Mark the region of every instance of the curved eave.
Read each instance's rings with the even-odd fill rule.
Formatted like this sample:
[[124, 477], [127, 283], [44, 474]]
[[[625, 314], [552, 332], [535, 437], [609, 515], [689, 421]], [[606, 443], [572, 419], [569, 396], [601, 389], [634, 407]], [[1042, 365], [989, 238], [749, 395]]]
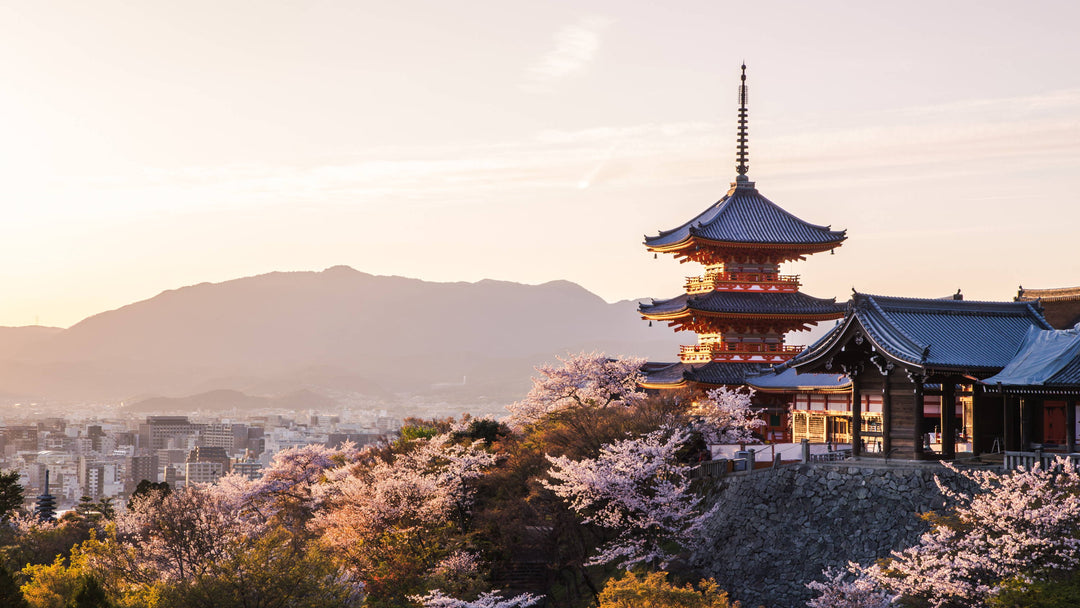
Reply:
[[829, 394], [850, 392], [851, 388], [850, 384], [840, 387], [801, 386], [777, 388], [765, 388], [756, 386], [751, 382], [747, 382], [747, 385], [754, 389], [755, 392], [773, 394], [796, 393], [829, 393]]
[[646, 381], [640, 382], [639, 381], [638, 386], [644, 389], [660, 390], [664, 390], [684, 388], [688, 386], [688, 382], [684, 379], [676, 383], [654, 383]]
[[686, 382], [687, 384], [694, 387], [709, 388], [709, 389], [716, 388], [736, 386], [744, 386], [744, 383], [736, 384], [712, 383], [694, 380]]
[[857, 323], [862, 333], [871, 343], [873, 349], [894, 363], [907, 367], [916, 366], [921, 368], [919, 364], [897, 357], [882, 347], [879, 341], [869, 332], [855, 314], [849, 314], [840, 325], [835, 328], [820, 341], [813, 350], [807, 350], [793, 360], [790, 364], [801, 373], [806, 373], [801, 370], [811, 370], [824, 365], [824, 361], [834, 356], [849, 340], [844, 338], [851, 333], [852, 323]]
[[652, 314], [639, 310], [643, 319], [666, 321], [683, 319], [689, 316], [699, 316], [720, 319], [752, 320], [757, 319], [777, 320], [810, 321], [817, 322], [837, 319], [843, 316], [843, 312], [835, 313], [782, 313], [748, 312], [742, 313], [715, 311], [688, 308], [684, 308], [679, 310], [666, 313]]
[[647, 238], [644, 243], [649, 251], [667, 253], [678, 253], [688, 249], [693, 250], [697, 248], [748, 250], [771, 250], [786, 251], [801, 254], [810, 254], [824, 252], [840, 246], [848, 237], [844, 236], [835, 241], [805, 243], [789, 242], [718, 241], [696, 235], [691, 232], [687, 238], [679, 242], [666, 245], [655, 246], [650, 244]]

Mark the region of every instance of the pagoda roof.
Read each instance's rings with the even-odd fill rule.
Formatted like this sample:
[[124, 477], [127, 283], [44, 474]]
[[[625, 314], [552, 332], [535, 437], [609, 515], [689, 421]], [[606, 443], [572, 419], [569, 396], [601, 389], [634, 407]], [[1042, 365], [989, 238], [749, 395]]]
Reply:
[[1080, 390], [1080, 326], [1065, 330], [1047, 330], [1034, 327], [1030, 327], [1017, 353], [1001, 372], [984, 380], [983, 384], [1025, 388], [1039, 387], [1046, 388], [1067, 388], [1073, 391]]
[[750, 387], [763, 392], [808, 392], [841, 391], [849, 390], [852, 385], [850, 378], [845, 375], [837, 373], [806, 373], [800, 374], [792, 367], [784, 365], [763, 372], [759, 375], [748, 377], [746, 383]]
[[673, 318], [689, 312], [697, 312], [736, 316], [775, 317], [796, 318], [810, 316], [818, 318], [838, 318], [843, 315], [844, 308], [835, 302], [835, 298], [825, 299], [815, 298], [799, 292], [712, 291], [701, 294], [685, 294], [666, 300], [653, 300], [651, 304], [639, 304], [639, 313], [648, 318]]
[[748, 377], [760, 374], [768, 369], [767, 364], [738, 362], [711, 362], [700, 364], [677, 363], [648, 363], [641, 369], [646, 378], [642, 384], [647, 388], [673, 388], [692, 383], [720, 386], [727, 385], [746, 385]]
[[751, 181], [737, 181], [724, 197], [701, 213], [677, 228], [660, 232], [657, 236], [645, 237], [645, 244], [649, 249], [666, 250], [676, 249], [696, 239], [709, 243], [737, 245], [752, 245], [796, 247], [806, 247], [814, 251], [820, 251], [840, 245], [846, 238], [846, 230], [834, 231], [831, 227], [811, 224], [802, 220], [783, 209], [760, 194]]
[[790, 364], [800, 371], [816, 371], [818, 364], [831, 358], [850, 340], [859, 336], [868, 338], [874, 350], [888, 358], [905, 366], [933, 370], [947, 370], [998, 371], [1009, 363], [1021, 345], [1029, 328], [1050, 329], [1049, 324], [1030, 302], [983, 302], [954, 299], [916, 299], [855, 293], [848, 303], [846, 316], [834, 329], [793, 359]]

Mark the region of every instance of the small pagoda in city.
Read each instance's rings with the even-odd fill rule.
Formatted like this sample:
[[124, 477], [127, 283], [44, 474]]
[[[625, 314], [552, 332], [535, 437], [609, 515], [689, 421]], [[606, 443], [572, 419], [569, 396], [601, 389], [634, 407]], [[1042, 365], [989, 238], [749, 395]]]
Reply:
[[[780, 264], [803, 259], [808, 255], [833, 250], [846, 240], [845, 231], [809, 223], [791, 214], [763, 196], [749, 178], [746, 68], [743, 64], [739, 93], [736, 180], [723, 198], [680, 226], [643, 240], [649, 251], [674, 255], [681, 262], [695, 262], [704, 266], [704, 275], [687, 278], [684, 294], [665, 300], [656, 300], [638, 307], [643, 318], [653, 322], [665, 322], [676, 330], [697, 333], [697, 343], [682, 346], [678, 363], [646, 363], [644, 387], [649, 389], [700, 388], [750, 385], [767, 392], [846, 391], [850, 385], [846, 380], [833, 377], [820, 386], [804, 387], [809, 379], [801, 377], [791, 386], [784, 386], [783, 377], [767, 372], [795, 357], [803, 347], [785, 345], [785, 333], [808, 329], [819, 322], [843, 318], [845, 310], [832, 299], [815, 298], [801, 292], [799, 277], [781, 274]], [[766, 374], [765, 386], [758, 386], [749, 379]]]

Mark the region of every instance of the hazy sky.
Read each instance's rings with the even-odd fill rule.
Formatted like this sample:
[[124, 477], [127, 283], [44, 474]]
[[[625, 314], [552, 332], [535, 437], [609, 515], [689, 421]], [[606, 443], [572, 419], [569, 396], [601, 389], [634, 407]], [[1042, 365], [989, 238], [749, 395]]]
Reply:
[[750, 89], [751, 175], [764, 195], [806, 220], [849, 230], [843, 248], [784, 269], [803, 276], [806, 293], [845, 299], [853, 286], [865, 292], [935, 297], [963, 289], [968, 298], [1008, 299], [1018, 288], [1080, 285], [1080, 4], [1072, 2], [629, 2], [395, 1], [0, 2], [0, 325], [62, 325], [180, 286], [280, 270], [317, 270], [343, 263], [368, 272], [444, 281], [492, 278], [534, 283], [569, 278], [611, 301], [634, 297], [671, 297], [701, 268], [645, 253], [641, 236], [686, 221], [723, 195], [733, 177], [738, 65], [747, 61]]

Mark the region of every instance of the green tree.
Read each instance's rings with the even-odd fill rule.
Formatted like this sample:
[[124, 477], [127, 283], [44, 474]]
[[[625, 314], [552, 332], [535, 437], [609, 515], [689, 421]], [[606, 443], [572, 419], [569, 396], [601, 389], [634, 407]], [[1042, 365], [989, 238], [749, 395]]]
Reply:
[[1080, 605], [1080, 572], [1071, 572], [1061, 576], [1055, 577], [1050, 580], [1025, 582], [1015, 579], [1004, 582], [998, 594], [986, 603], [991, 608], [1073, 608]]
[[104, 590], [96, 578], [87, 574], [83, 574], [79, 579], [73, 596], [67, 603], [65, 608], [112, 608], [113, 604], [108, 601]]
[[19, 585], [11, 573], [7, 568], [0, 566], [0, 605], [9, 608], [29, 608], [19, 588]]
[[14, 470], [7, 472], [0, 472], [0, 521], [6, 521], [13, 513], [22, 508], [24, 500], [24, 489], [19, 483], [19, 473]]

